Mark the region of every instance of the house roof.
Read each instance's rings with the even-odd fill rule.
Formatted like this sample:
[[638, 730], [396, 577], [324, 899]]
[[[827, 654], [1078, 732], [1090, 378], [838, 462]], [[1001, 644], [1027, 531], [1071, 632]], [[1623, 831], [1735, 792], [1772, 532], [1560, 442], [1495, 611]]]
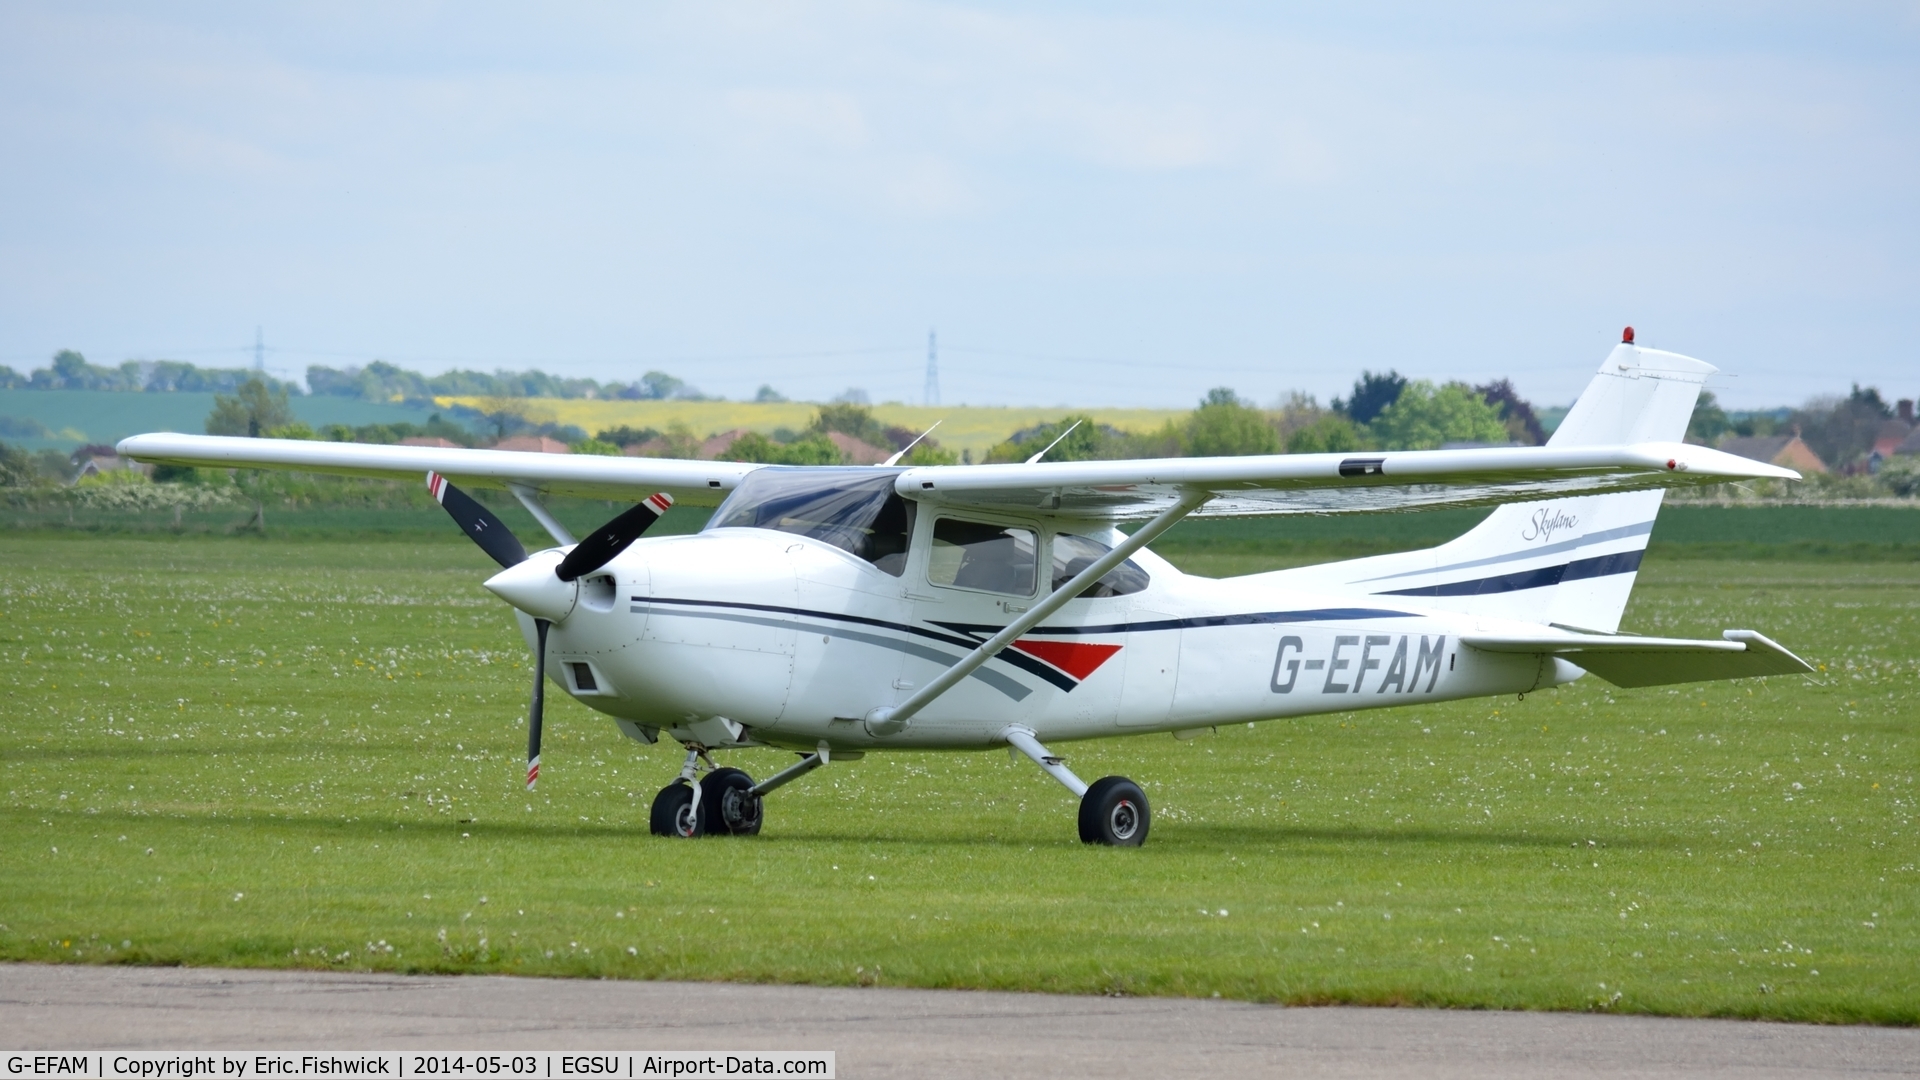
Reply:
[[73, 478], [73, 482], [90, 475], [95, 475], [105, 472], [128, 470], [150, 476], [153, 470], [153, 465], [135, 461], [112, 454], [89, 454], [84, 456]]
[[1731, 436], [1722, 440], [1717, 449], [1754, 460], [1770, 462], [1796, 437], [1791, 435], [1781, 436]]
[[1797, 469], [1802, 472], [1828, 472], [1827, 465], [1798, 435], [1778, 436], [1733, 436], [1723, 439], [1717, 448], [1722, 451], [1755, 460]]
[[711, 436], [703, 441], [697, 451], [697, 458], [704, 460], [716, 460], [730, 449], [735, 441], [748, 433], [745, 428], [737, 428]]
[[565, 443], [547, 436], [515, 436], [496, 443], [492, 448], [498, 450], [521, 451], [562, 454], [571, 453], [570, 449]]
[[656, 436], [645, 441], [624, 446], [621, 451], [624, 456], [647, 457], [668, 457], [672, 455], [673, 445], [664, 437]]
[[1890, 419], [1883, 422], [1878, 430], [1871, 450], [1883, 457], [1894, 454], [1905, 441], [1910, 438], [1915, 430], [1914, 426], [1898, 419]]
[[894, 451], [880, 448], [845, 433], [834, 431], [826, 432], [827, 437], [841, 452], [851, 465], [875, 465], [883, 463]]

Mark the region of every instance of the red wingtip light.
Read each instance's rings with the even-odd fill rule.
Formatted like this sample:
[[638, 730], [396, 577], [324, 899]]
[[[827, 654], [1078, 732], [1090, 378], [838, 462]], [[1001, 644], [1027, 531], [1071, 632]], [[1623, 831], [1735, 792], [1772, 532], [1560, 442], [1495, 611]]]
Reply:
[[1635, 339], [1635, 332], [1633, 326], [1628, 326], [1623, 329], [1622, 344], [1633, 344]]

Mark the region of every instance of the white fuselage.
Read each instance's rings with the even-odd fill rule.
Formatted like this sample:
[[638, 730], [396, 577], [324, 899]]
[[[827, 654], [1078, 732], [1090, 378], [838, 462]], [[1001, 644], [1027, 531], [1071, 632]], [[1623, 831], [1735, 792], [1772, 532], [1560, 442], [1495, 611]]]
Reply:
[[1025, 726], [1043, 740], [1071, 740], [1529, 691], [1578, 679], [1581, 668], [1550, 657], [1483, 652], [1460, 644], [1460, 632], [1499, 630], [1503, 622], [1354, 594], [1311, 594], [1254, 580], [1189, 577], [1145, 551], [1135, 557], [1152, 581], [1131, 595], [1075, 599], [921, 712], [903, 732], [875, 737], [862, 721], [876, 707], [894, 706], [1046, 593], [1045, 580], [1026, 598], [931, 584], [926, 514], [899, 577], [821, 540], [761, 529], [721, 528], [694, 535], [641, 540], [581, 585], [579, 604], [550, 631], [548, 671], [556, 684], [586, 705], [624, 721], [629, 734], [649, 738], [662, 729], [682, 740], [713, 745], [714, 717], [745, 726], [737, 740], [806, 749], [977, 749], [999, 745], [1009, 725]]

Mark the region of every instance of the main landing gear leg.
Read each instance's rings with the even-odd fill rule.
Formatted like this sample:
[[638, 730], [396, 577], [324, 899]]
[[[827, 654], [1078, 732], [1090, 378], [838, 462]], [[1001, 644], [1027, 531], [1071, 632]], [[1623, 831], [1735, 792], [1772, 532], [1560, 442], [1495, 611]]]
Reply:
[[1088, 785], [1064, 765], [1063, 759], [1048, 752], [1029, 729], [1015, 727], [1002, 734], [1008, 744], [1030, 758], [1051, 776], [1081, 798], [1078, 820], [1080, 837], [1083, 842], [1117, 846], [1141, 846], [1146, 839], [1150, 821], [1150, 811], [1144, 792], [1126, 777], [1108, 776]]

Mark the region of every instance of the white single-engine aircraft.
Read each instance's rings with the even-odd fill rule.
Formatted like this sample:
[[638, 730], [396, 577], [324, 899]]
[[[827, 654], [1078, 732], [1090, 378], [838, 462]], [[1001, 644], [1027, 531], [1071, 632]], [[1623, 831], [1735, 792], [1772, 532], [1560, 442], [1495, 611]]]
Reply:
[[[1047, 744], [1122, 734], [1196, 731], [1216, 724], [1534, 691], [1593, 673], [1623, 688], [1810, 671], [1806, 663], [1755, 630], [1726, 630], [1721, 641], [1643, 637], [1616, 632], [1666, 487], [1800, 476], [1793, 471], [1680, 442], [1709, 364], [1632, 344], [1629, 330], [1544, 447], [929, 467], [801, 467], [159, 434], [127, 438], [119, 453], [145, 462], [419, 478], [502, 570], [484, 584], [513, 607], [535, 656], [527, 785], [537, 780], [545, 679], [614, 720], [627, 736], [652, 744], [663, 731], [687, 748], [683, 770], [653, 801], [652, 831], [677, 836], [758, 833], [764, 795], [820, 766], [878, 750], [1018, 750], [1080, 798], [1079, 836], [1091, 844], [1140, 845], [1150, 829], [1147, 796], [1124, 776], [1084, 783]], [[1436, 548], [1218, 580], [1183, 574], [1145, 546], [1187, 516], [1368, 513], [1502, 503], [1479, 527]], [[577, 544], [536, 499], [542, 493], [643, 500]], [[450, 481], [512, 491], [559, 545], [529, 554], [497, 518]], [[798, 763], [762, 781], [712, 763], [711, 750], [766, 745], [800, 751]], [[639, 539], [675, 501], [720, 505], [700, 534]]]

